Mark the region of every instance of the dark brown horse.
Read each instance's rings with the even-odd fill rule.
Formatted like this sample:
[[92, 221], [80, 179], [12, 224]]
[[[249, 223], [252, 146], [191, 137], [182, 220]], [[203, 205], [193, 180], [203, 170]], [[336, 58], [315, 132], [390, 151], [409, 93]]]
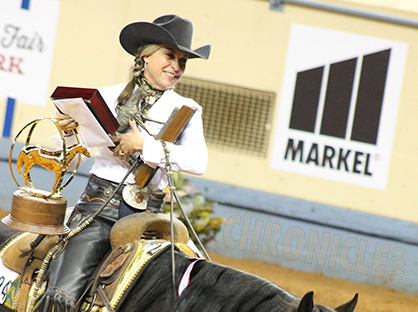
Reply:
[[314, 305], [313, 292], [309, 292], [301, 299], [289, 293], [282, 288], [263, 278], [229, 267], [207, 261], [197, 261], [190, 275], [190, 283], [179, 296], [177, 292], [178, 286], [186, 270], [194, 260], [178, 250], [175, 255], [176, 289], [176, 294], [174, 294], [171, 277], [171, 261], [170, 248], [166, 248], [163, 252], [158, 255], [141, 271], [130, 288], [126, 290], [115, 311], [125, 312], [136, 311], [157, 311], [162, 312], [177, 311], [222, 312], [226, 311], [289, 312], [353, 312], [357, 303], [357, 295], [349, 302], [334, 309], [321, 305]]

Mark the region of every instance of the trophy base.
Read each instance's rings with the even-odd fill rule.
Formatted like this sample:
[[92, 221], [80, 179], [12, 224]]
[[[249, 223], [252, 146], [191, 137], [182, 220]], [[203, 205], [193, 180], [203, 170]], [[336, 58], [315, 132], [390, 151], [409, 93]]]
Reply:
[[9, 215], [2, 219], [2, 223], [14, 229], [37, 234], [50, 235], [62, 235], [66, 234], [71, 230], [64, 224], [67, 202], [65, 198], [40, 198], [29, 194], [21, 190], [14, 191], [11, 212]]

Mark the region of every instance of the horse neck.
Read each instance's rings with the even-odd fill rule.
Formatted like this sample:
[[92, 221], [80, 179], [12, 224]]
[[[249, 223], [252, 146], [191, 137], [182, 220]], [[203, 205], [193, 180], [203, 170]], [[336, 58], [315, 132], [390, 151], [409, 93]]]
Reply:
[[71, 162], [76, 155], [76, 154], [81, 152], [84, 148], [84, 146], [79, 144], [77, 144], [70, 146], [67, 150], [67, 163]]

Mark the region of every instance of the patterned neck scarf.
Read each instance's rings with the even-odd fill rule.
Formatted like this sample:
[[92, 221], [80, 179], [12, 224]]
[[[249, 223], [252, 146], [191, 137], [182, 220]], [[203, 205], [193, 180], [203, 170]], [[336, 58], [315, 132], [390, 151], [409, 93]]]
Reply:
[[125, 133], [129, 128], [129, 120], [134, 119], [138, 125], [143, 125], [145, 121], [143, 117], [147, 117], [149, 110], [156, 101], [163, 95], [164, 91], [156, 90], [145, 77], [141, 74], [138, 87], [126, 103], [122, 105], [118, 104], [117, 107], [117, 119], [120, 125], [117, 131], [118, 134]]
[[140, 80], [141, 86], [140, 84], [139, 90], [142, 86], [143, 93], [143, 97], [141, 99], [141, 113], [145, 116], [147, 116], [149, 110], [156, 101], [162, 96], [164, 92], [159, 90], [155, 89], [146, 78], [142, 75], [141, 74]]

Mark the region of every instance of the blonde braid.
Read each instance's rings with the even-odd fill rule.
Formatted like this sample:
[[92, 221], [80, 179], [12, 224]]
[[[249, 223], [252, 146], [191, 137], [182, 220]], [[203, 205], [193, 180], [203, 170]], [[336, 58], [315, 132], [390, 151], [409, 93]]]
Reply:
[[137, 84], [135, 85], [140, 85], [140, 78], [141, 74], [145, 68], [145, 62], [142, 56], [136, 56], [134, 61], [133, 76], [132, 81], [133, 81]]
[[132, 95], [136, 85], [140, 85], [140, 78], [141, 74], [145, 68], [145, 64], [144, 57], [151, 55], [162, 47], [162, 45], [152, 44], [143, 45], [138, 48], [137, 53], [134, 60], [134, 64], [132, 80], [128, 83], [117, 99], [119, 105], [124, 105]]

